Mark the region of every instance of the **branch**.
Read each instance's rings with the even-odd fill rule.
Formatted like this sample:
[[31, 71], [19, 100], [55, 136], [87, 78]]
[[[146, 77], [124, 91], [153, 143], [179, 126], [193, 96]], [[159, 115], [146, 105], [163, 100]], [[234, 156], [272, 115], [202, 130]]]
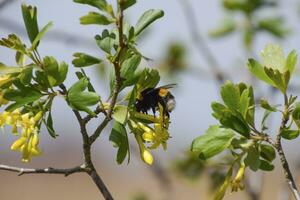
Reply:
[[117, 26], [119, 35], [119, 41], [120, 49], [118, 50], [118, 54], [113, 62], [113, 64], [115, 72], [115, 85], [112, 96], [109, 108], [107, 112], [106, 118], [104, 120], [97, 128], [93, 134], [94, 135], [91, 135], [89, 139], [91, 144], [95, 142], [95, 141], [100, 135], [103, 130], [109, 122], [111, 119], [113, 111], [120, 91], [121, 85], [121, 79], [120, 68], [121, 70], [120, 59], [121, 53], [126, 46], [124, 42], [123, 33], [123, 5], [124, 1], [120, 0], [118, 3], [119, 9], [119, 14], [117, 22]]
[[13, 172], [17, 172], [19, 177], [20, 176], [26, 174], [61, 174], [65, 176], [68, 176], [75, 173], [86, 172], [88, 172], [88, 170], [84, 164], [80, 166], [76, 166], [72, 168], [60, 169], [49, 167], [50, 168], [41, 169], [25, 168], [21, 168], [12, 166], [4, 165], [0, 165], [0, 170], [4, 170]]
[[280, 157], [280, 159], [284, 172], [286, 179], [287, 182], [296, 200], [300, 200], [300, 198], [298, 190], [292, 174], [290, 170], [289, 165], [286, 158], [282, 147], [281, 140], [281, 135], [282, 131], [286, 128], [286, 125], [289, 120], [289, 110], [288, 99], [286, 94], [284, 94], [285, 107], [284, 108], [283, 115], [280, 128], [279, 129], [276, 139], [274, 147], [275, 147]]
[[[81, 116], [78, 110], [72, 110], [75, 115], [80, 126], [80, 131], [82, 136], [83, 142], [83, 152], [85, 164], [88, 170], [89, 171], [86, 171], [92, 179], [102, 194], [105, 199], [106, 200], [113, 200], [113, 198], [107, 187], [97, 172], [93, 164], [91, 157], [91, 148], [92, 142], [91, 144], [89, 136], [86, 128], [86, 124], [84, 120]], [[67, 94], [67, 90], [64, 84], [59, 85], [59, 86], [62, 90], [63, 94]], [[102, 121], [105, 122], [106, 120]]]
[[103, 107], [97, 106], [97, 108], [93, 111], [95, 114], [95, 116], [91, 115], [88, 115], [82, 119], [85, 124], [87, 124], [92, 118], [96, 118], [99, 113], [103, 113], [106, 117], [107, 115], [106, 111]]

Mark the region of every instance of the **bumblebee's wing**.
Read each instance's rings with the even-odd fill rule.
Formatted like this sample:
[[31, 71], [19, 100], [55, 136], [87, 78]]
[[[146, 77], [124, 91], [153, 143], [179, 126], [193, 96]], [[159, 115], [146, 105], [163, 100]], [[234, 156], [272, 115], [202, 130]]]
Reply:
[[165, 85], [158, 87], [152, 89], [146, 92], [145, 94], [148, 94], [154, 91], [159, 90], [163, 88], [164, 89], [169, 89], [174, 87], [178, 84], [169, 84]]

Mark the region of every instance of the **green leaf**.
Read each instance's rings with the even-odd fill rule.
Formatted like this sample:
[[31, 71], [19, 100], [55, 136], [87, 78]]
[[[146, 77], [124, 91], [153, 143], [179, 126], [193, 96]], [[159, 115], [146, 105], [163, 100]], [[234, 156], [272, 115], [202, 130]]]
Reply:
[[68, 92], [67, 97], [69, 104], [73, 109], [81, 111], [84, 111], [91, 115], [95, 115], [88, 107], [88, 106], [92, 106], [98, 103], [100, 99], [100, 98], [96, 93], [92, 92], [84, 92], [84, 91], [87, 87], [89, 83], [88, 79], [86, 78], [82, 78], [71, 87]]
[[105, 0], [72, 0], [76, 3], [85, 4], [98, 8], [99, 10], [103, 10], [106, 11], [107, 9], [108, 4], [107, 3]]
[[248, 150], [247, 156], [246, 157], [244, 161], [245, 164], [250, 167], [251, 170], [256, 171], [257, 171], [260, 165], [260, 158], [259, 160], [260, 153], [257, 148], [256, 146], [251, 146]]
[[122, 83], [122, 89], [124, 88], [132, 85], [135, 84], [138, 79], [137, 75], [135, 72], [141, 61], [141, 56], [139, 55], [134, 55], [124, 61], [121, 66], [121, 76], [124, 80]]
[[293, 73], [297, 62], [297, 54], [295, 50], [294, 50], [290, 52], [286, 60], [285, 67], [286, 70], [290, 71], [291, 75]]
[[278, 37], [279, 38], [284, 38], [289, 32], [289, 30], [282, 25], [284, 25], [284, 21], [282, 17], [274, 17], [270, 18], [266, 18], [258, 21], [258, 26], [257, 24], [259, 30], [263, 30], [268, 32], [274, 36]]
[[37, 47], [40, 41], [45, 34], [53, 25], [52, 21], [51, 23], [50, 21], [47, 25], [42, 28], [42, 29], [35, 38], [33, 42], [32, 43], [31, 50], [35, 50]]
[[114, 147], [118, 148], [117, 156], [116, 160], [118, 164], [122, 164], [128, 153], [128, 163], [130, 159], [129, 143], [128, 140], [127, 132], [125, 127], [123, 124], [116, 121], [115, 121], [110, 135], [109, 140], [113, 143]]
[[200, 160], [201, 159], [207, 159], [216, 155], [220, 153], [225, 149], [229, 147], [231, 143], [231, 141], [234, 137], [234, 133], [229, 129], [221, 128], [220, 126], [216, 125], [214, 126], [210, 126], [208, 130], [206, 131], [204, 135], [200, 136], [193, 140], [191, 148], [191, 151], [199, 153]]
[[89, 12], [87, 15], [80, 17], [80, 24], [87, 25], [93, 24], [104, 25], [108, 25], [114, 22], [115, 21], [106, 17], [106, 16], [96, 12]]
[[46, 123], [47, 124], [45, 124], [49, 134], [52, 138], [56, 138], [58, 136], [55, 131], [53, 127], [53, 121], [51, 111], [49, 111], [48, 117]]
[[81, 72], [77, 72], [75, 73], [77, 77], [79, 80], [84, 77], [88, 79], [89, 82], [88, 87], [88, 91], [92, 92], [96, 92], [93, 86], [90, 81], [90, 80], [83, 69], [81, 69]]
[[97, 58], [84, 53], [82, 53], [78, 52], [80, 53], [75, 53], [73, 54], [74, 60], [73, 58], [72, 64], [76, 67], [84, 67], [93, 65], [98, 64], [102, 62], [102, 60]]
[[269, 68], [274, 70], [278, 70], [279, 72], [284, 73], [285, 71], [285, 65], [286, 61], [283, 50], [282, 49], [279, 45], [271, 44], [267, 44], [263, 50], [261, 52], [260, 56], [263, 62], [264, 63], [262, 63], [264, 67]]
[[281, 90], [284, 94], [287, 88], [287, 85], [288, 81], [286, 81], [286, 79], [285, 74], [282, 74], [279, 70], [275, 70], [271, 68], [266, 68], [265, 66], [264, 70], [268, 77], [275, 83], [275, 87]]
[[21, 83], [16, 81], [14, 84], [16, 87], [16, 89], [8, 89], [4, 91], [4, 98], [10, 101], [14, 101], [15, 103], [9, 105], [5, 110], [8, 111], [12, 111], [22, 106], [35, 101], [42, 97], [43, 96], [39, 91], [35, 89], [31, 86], [26, 86]]
[[19, 78], [22, 84], [26, 85], [30, 84], [32, 78], [32, 74], [33, 68], [31, 67], [27, 67], [23, 69], [19, 76]]
[[276, 107], [270, 105], [268, 101], [265, 99], [261, 99], [260, 102], [260, 106], [263, 108], [272, 112], [276, 112], [277, 111]]
[[10, 34], [9, 33], [8, 38], [2, 38], [0, 41], [0, 45], [20, 52], [27, 55], [29, 54], [26, 48], [26, 45], [22, 43], [22, 42], [19, 37], [14, 34]]
[[300, 103], [296, 103], [295, 106], [295, 107], [292, 113], [292, 117], [298, 128], [300, 128]]
[[265, 160], [260, 159], [260, 164], [259, 169], [263, 170], [264, 171], [272, 171], [274, 169], [274, 165], [269, 162]]
[[227, 110], [225, 110], [222, 114], [220, 119], [220, 123], [227, 128], [229, 128], [235, 131], [245, 137], [248, 138], [250, 137], [250, 129], [247, 123], [240, 117], [235, 116], [231, 111]]
[[213, 115], [212, 113], [213, 117], [214, 117], [219, 120], [221, 119], [222, 115], [223, 112], [227, 109], [226, 106], [223, 105], [223, 104], [216, 102], [212, 102], [211, 105], [213, 111]]
[[231, 82], [229, 81], [227, 81], [221, 88], [221, 95], [224, 102], [228, 107], [230, 109], [234, 111], [235, 111], [239, 110], [240, 106], [240, 95], [239, 88]]
[[24, 3], [22, 3], [22, 12], [24, 23], [26, 28], [27, 34], [32, 44], [39, 32], [39, 30], [37, 20], [37, 9], [36, 7], [28, 6]]
[[145, 68], [141, 74], [137, 83], [137, 88], [138, 92], [140, 92], [145, 89], [147, 88], [156, 87], [156, 86], [159, 82], [160, 78], [159, 73], [158, 71], [153, 69]]
[[44, 71], [43, 71], [36, 73], [37, 77], [40, 77], [38, 78], [42, 79], [42, 85], [44, 85], [48, 87], [58, 86], [60, 84], [66, 79], [66, 77], [68, 70], [68, 65], [64, 62], [60, 63], [60, 66], [54, 57], [47, 56], [43, 59], [44, 67]]
[[147, 11], [139, 18], [139, 19], [135, 27], [135, 34], [136, 36], [140, 34], [143, 30], [156, 20], [164, 16], [164, 12], [161, 10], [157, 10], [151, 9]]
[[248, 62], [248, 68], [251, 73], [259, 79], [274, 87], [276, 87], [275, 83], [269, 78], [265, 72], [263, 67], [260, 63], [253, 59], [249, 59]]
[[113, 33], [109, 33], [109, 32], [106, 28], [102, 33], [101, 37], [100, 35], [96, 35], [95, 38], [96, 42], [98, 46], [99, 47], [104, 51], [109, 54], [111, 53], [111, 48], [112, 50], [114, 43], [115, 45], [117, 38], [116, 40], [116, 35]]
[[253, 88], [251, 86], [248, 88], [249, 94], [248, 96], [250, 100], [249, 102], [248, 113], [247, 111], [246, 119], [247, 123], [251, 124], [254, 128], [255, 126], [255, 121], [254, 123], [255, 115], [255, 101], [253, 92]]
[[281, 135], [284, 139], [291, 140], [295, 139], [299, 136], [300, 130], [295, 130], [283, 129], [281, 133]]
[[240, 102], [240, 108], [239, 110], [242, 115], [245, 120], [246, 118], [246, 117], [248, 110], [250, 102], [249, 94], [249, 90], [247, 89], [246, 89], [241, 93]]
[[127, 117], [127, 113], [128, 111], [127, 106], [120, 105], [116, 105], [114, 108], [113, 116], [112, 117], [118, 122], [122, 124], [126, 124]]
[[276, 157], [276, 153], [273, 147], [269, 145], [263, 144], [261, 144], [260, 147], [260, 156], [266, 160], [272, 162]]
[[123, 10], [124, 10], [134, 5], [137, 1], [135, 0], [125, 0], [123, 4]]

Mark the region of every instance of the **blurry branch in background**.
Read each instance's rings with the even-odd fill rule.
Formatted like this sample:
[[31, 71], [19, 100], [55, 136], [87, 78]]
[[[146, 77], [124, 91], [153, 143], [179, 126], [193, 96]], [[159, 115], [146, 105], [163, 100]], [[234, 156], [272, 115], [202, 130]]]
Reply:
[[[96, 46], [91, 39], [83, 36], [65, 32], [57, 30], [52, 30], [54, 31], [49, 32], [45, 38], [45, 40], [50, 40], [54, 42], [59, 42], [59, 43], [63, 42], [68, 45], [76, 45], [84, 47], [96, 49]], [[11, 32], [17, 33], [23, 36], [26, 36], [25, 28], [24, 30], [23, 26], [19, 25], [18, 25], [15, 21], [2, 17], [0, 19], [0, 28], [2, 28], [6, 29]]]
[[0, 11], [10, 4], [14, 2], [16, 0], [4, 0], [0, 1]]
[[181, 7], [186, 18], [186, 20], [191, 36], [193, 40], [193, 43], [199, 52], [201, 56], [203, 56], [206, 60], [209, 65], [211, 72], [215, 79], [218, 85], [222, 84], [225, 80], [226, 79], [226, 75], [225, 75], [213, 54], [206, 43], [204, 39], [200, 33], [198, 25], [195, 14], [188, 0], [179, 0], [182, 6]]

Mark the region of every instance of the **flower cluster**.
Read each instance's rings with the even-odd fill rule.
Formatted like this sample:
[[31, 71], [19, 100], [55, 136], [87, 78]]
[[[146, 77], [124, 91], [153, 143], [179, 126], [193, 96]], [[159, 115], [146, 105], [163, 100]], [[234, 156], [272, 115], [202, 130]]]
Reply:
[[[39, 139], [39, 133], [38, 135], [39, 130], [38, 125], [42, 117], [43, 113], [42, 111], [41, 111], [34, 115], [31, 113], [27, 113], [23, 114], [18, 110], [20, 109], [17, 109], [11, 112], [4, 111], [0, 116], [0, 126], [3, 127], [6, 125], [8, 125], [12, 127], [12, 133], [17, 134], [15, 135], [20, 135], [20, 138], [15, 141], [11, 146], [11, 149], [16, 151], [20, 151], [22, 154], [22, 161], [25, 162], [29, 162], [32, 156], [36, 156], [40, 154], [41, 152], [39, 148], [38, 149]], [[21, 131], [21, 133], [19, 133], [19, 128]]]
[[[159, 106], [159, 116], [157, 117], [152, 116], [143, 114], [141, 113], [135, 113], [134, 117], [139, 119], [139, 121], [130, 120], [130, 126], [134, 133], [135, 133], [135, 137], [139, 146], [141, 159], [146, 163], [150, 165], [153, 163], [153, 157], [150, 151], [150, 150], [155, 149], [157, 149], [161, 144], [164, 150], [166, 150], [167, 146], [167, 141], [170, 137], [168, 131], [169, 122], [169, 118], [164, 115], [163, 108], [160, 104]], [[152, 127], [148, 124], [153, 122], [153, 127]], [[147, 123], [141, 122], [142, 121], [149, 122]], [[151, 144], [147, 147], [146, 144]]]

